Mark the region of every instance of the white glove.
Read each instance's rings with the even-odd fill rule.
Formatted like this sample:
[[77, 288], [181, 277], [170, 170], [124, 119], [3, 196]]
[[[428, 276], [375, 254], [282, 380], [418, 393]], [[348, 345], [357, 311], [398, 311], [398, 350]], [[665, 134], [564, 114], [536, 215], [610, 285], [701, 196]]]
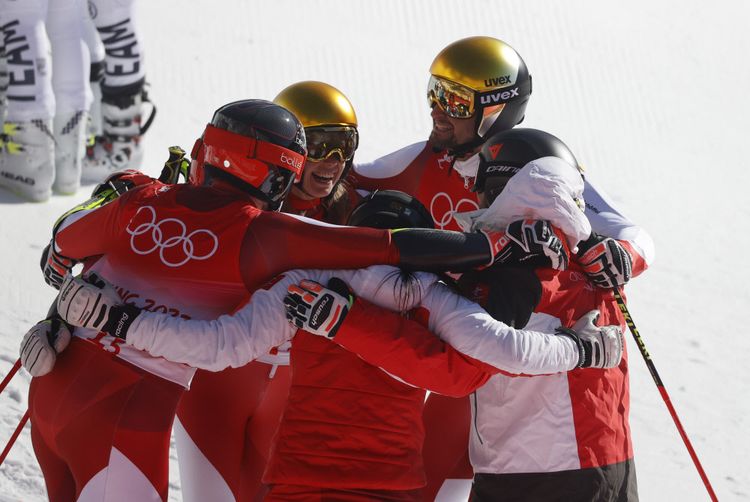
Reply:
[[101, 331], [113, 336], [125, 339], [128, 328], [140, 311], [137, 307], [123, 304], [114, 287], [102, 278], [94, 274], [90, 274], [86, 277], [68, 275], [63, 282], [57, 300], [57, 309], [60, 316], [67, 322], [73, 325]]
[[56, 361], [56, 355], [62, 352], [69, 345], [71, 338], [71, 333], [67, 325], [58, 318], [54, 317], [39, 322], [26, 333], [21, 341], [20, 352], [20, 357], [23, 367], [34, 377], [44, 376], [53, 369]]
[[605, 369], [617, 367], [621, 361], [623, 350], [623, 339], [622, 332], [619, 326], [598, 326], [594, 325], [600, 314], [599, 310], [592, 310], [580, 318], [574, 325], [572, 329], [562, 327], [556, 328], [556, 334], [571, 337], [576, 343], [579, 350], [579, 368], [600, 368]]

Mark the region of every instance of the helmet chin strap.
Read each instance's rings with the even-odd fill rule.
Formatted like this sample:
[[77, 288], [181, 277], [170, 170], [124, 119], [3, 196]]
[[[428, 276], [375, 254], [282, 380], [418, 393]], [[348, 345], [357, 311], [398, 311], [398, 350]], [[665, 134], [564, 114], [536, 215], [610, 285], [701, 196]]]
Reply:
[[483, 144], [484, 139], [477, 135], [474, 139], [466, 143], [448, 149], [448, 154], [454, 158], [454, 159], [463, 157], [470, 153], [474, 153], [475, 149]]

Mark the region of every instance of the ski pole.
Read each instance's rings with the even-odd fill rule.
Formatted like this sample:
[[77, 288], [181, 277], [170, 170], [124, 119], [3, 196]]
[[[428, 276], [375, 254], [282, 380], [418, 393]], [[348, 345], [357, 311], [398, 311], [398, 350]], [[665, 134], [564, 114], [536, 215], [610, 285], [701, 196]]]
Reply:
[[29, 413], [28, 409], [27, 409], [9, 440], [3, 451], [0, 454], [0, 465], [2, 465], [4, 461], [21, 432], [29, 418]]
[[619, 308], [624, 316], [627, 325], [635, 341], [651, 375], [662, 397], [697, 470], [707, 490], [711, 500], [714, 502], [718, 502], [716, 495], [691, 443], [678, 417], [675, 409], [647, 349], [623, 299], [617, 286], [612, 288], [612, 290]]
[[3, 391], [13, 377], [21, 367], [21, 359], [19, 358], [13, 365], [8, 373], [0, 384], [0, 394]]

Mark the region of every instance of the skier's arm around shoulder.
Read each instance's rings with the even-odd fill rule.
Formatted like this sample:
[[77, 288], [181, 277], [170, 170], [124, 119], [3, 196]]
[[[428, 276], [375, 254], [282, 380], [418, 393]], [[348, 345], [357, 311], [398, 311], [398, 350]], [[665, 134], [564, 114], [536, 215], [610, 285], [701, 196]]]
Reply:
[[[211, 371], [219, 371], [228, 367], [239, 367], [267, 353], [270, 349], [283, 343], [292, 337], [295, 330], [286, 321], [282, 301], [289, 284], [302, 279], [300, 273], [291, 272], [269, 283], [268, 288], [256, 291], [247, 303], [231, 314], [223, 315], [213, 320], [183, 319], [166, 314], [143, 311], [132, 305], [122, 304], [116, 292], [103, 279], [88, 277], [68, 277], [64, 283], [57, 301], [61, 317], [74, 325], [98, 330], [122, 339], [128, 344], [157, 356], [176, 362]], [[317, 276], [316, 270], [305, 274]]]

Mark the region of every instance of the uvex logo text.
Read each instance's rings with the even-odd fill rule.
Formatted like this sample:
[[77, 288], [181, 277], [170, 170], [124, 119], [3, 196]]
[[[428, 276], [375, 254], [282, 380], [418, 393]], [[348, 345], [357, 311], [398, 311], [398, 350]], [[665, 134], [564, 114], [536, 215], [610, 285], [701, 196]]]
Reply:
[[484, 85], [487, 87], [491, 87], [501, 85], [512, 84], [510, 75], [505, 75], [503, 76], [494, 77], [484, 80]]
[[480, 100], [481, 104], [489, 104], [496, 103], [505, 102], [515, 97], [519, 97], [518, 87], [507, 91], [499, 91], [488, 95], [480, 96]]

